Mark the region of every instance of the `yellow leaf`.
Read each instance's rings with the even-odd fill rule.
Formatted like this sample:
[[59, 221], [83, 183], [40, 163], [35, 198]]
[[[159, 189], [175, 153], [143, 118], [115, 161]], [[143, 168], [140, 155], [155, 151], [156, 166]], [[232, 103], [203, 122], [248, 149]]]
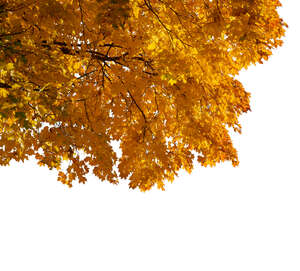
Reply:
[[147, 48], [150, 50], [152, 50], [156, 48], [156, 44], [157, 43], [153, 42], [149, 44]]
[[12, 70], [14, 68], [14, 64], [13, 63], [9, 63], [6, 65], [7, 69], [8, 70]]
[[16, 83], [12, 85], [12, 89], [16, 89], [20, 87], [20, 85]]
[[140, 8], [139, 9], [137, 1], [134, 1], [132, 9], [135, 19], [136, 18], [140, 17], [139, 16], [139, 12]]
[[11, 126], [15, 123], [15, 119], [13, 118], [8, 118], [6, 121], [6, 123], [10, 126]]
[[2, 97], [6, 98], [9, 93], [9, 91], [8, 90], [4, 88], [0, 88], [0, 97]]
[[63, 157], [62, 155], [63, 159], [64, 160], [69, 160], [69, 158], [68, 153], [63, 153]]
[[177, 81], [178, 80], [172, 79], [171, 79], [167, 82], [171, 85], [174, 85]]

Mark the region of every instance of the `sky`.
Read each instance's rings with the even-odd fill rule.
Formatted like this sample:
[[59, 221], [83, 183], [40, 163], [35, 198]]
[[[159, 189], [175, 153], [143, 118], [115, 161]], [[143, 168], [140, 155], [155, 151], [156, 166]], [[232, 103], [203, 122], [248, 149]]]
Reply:
[[166, 192], [155, 189], [145, 193], [129, 189], [126, 182], [117, 186], [102, 182], [91, 176], [85, 185], [76, 185], [71, 189], [56, 181], [56, 173], [45, 168], [37, 166], [33, 159], [24, 163], [13, 163], [8, 167], [0, 167], [0, 270], [7, 271], [29, 270], [34, 271], [58, 271], [62, 270], [109, 271], [129, 270], [134, 271], [175, 270], [202, 271], [254, 271], [300, 270], [300, 189], [299, 156], [300, 152], [299, 105], [300, 92], [299, 79], [299, 34], [300, 24], [299, 17], [300, 3], [296, 0], [286, 0], [278, 11], [289, 26], [283, 44], [265, 64], [251, 67], [240, 74], [239, 78], [251, 95], [251, 111], [241, 117], [242, 133], [233, 135], [234, 144], [239, 154], [240, 165], [234, 169], [229, 162], [207, 169], [197, 164], [191, 175], [182, 171], [172, 184], [166, 184]]

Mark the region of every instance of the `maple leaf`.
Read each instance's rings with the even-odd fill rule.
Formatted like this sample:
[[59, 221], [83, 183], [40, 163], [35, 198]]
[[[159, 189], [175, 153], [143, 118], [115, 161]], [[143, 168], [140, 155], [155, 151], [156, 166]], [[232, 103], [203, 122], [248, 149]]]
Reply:
[[[287, 26], [279, 16], [277, 10], [280, 5], [279, 0], [226, 0], [222, 1], [184, 0], [46, 0], [38, 1], [1, 0], [0, 5], [0, 148], [0, 165], [8, 165], [11, 160], [23, 161], [31, 156], [35, 157], [38, 163], [59, 170], [58, 180], [70, 187], [75, 180], [81, 183], [86, 183], [86, 174], [91, 171], [100, 179], [116, 184], [123, 179], [129, 179], [129, 186], [146, 191], [155, 185], [163, 190], [165, 181], [173, 181], [179, 169], [192, 170], [194, 158], [203, 166], [213, 166], [219, 162], [230, 160], [235, 167], [238, 163], [238, 157], [227, 130], [231, 128], [240, 133], [239, 115], [250, 110], [249, 101], [250, 95], [235, 78], [241, 69], [268, 59], [274, 48], [282, 45], [282, 38]], [[115, 140], [119, 141], [122, 154], [119, 158], [112, 146]]]

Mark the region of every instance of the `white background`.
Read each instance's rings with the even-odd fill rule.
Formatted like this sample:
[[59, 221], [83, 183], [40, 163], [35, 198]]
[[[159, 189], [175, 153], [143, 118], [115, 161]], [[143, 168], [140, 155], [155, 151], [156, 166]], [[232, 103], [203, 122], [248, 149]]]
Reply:
[[111, 271], [128, 270], [132, 271], [187, 270], [273, 271], [277, 270], [300, 271], [300, 176], [299, 169], [300, 141], [299, 123], [300, 111], [299, 62], [300, 21], [299, 15], [300, 5], [297, 0], [282, 1], [284, 6], [278, 11], [289, 25], [284, 46], [278, 49], [267, 63], [252, 67], [239, 76], [247, 91], [252, 92], [251, 105], [252, 111], [242, 117], [243, 134], [234, 136], [235, 145], [239, 151], [240, 165], [234, 169], [228, 162], [213, 168], [204, 168], [197, 165], [191, 175], [182, 172], [173, 184], [167, 185], [165, 193], [156, 189], [146, 193], [128, 189], [127, 183], [114, 186], [91, 177], [88, 183], [69, 189], [56, 181], [56, 173], [40, 167], [32, 161], [0, 168], [0, 271], [44, 271], [77, 270], [92, 271], [96, 270]]

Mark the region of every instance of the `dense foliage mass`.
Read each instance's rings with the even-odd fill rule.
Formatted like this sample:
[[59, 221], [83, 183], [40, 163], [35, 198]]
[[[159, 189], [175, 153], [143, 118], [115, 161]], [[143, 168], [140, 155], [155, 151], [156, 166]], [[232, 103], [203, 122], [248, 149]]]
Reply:
[[[281, 45], [286, 25], [279, 16], [276, 9], [281, 3], [276, 0], [67, 0], [0, 0], [0, 165], [8, 165], [11, 160], [22, 161], [32, 156], [42, 165], [58, 169], [58, 180], [70, 186], [73, 181], [86, 182], [86, 175], [90, 170], [100, 179], [115, 183], [128, 177], [131, 189], [138, 187], [143, 191], [150, 189], [155, 184], [163, 190], [165, 180], [172, 181], [181, 167], [191, 172], [194, 156], [204, 166], [212, 166], [221, 161], [230, 160], [234, 166], [238, 164], [237, 152], [233, 146], [228, 131], [230, 127], [239, 133], [241, 128], [238, 121], [239, 114], [249, 111], [249, 95], [235, 78], [240, 70], [269, 57], [273, 48]], [[122, 155], [118, 158], [111, 145], [114, 140], [119, 141]], [[68, 160], [66, 169], [62, 165], [64, 160]]]

